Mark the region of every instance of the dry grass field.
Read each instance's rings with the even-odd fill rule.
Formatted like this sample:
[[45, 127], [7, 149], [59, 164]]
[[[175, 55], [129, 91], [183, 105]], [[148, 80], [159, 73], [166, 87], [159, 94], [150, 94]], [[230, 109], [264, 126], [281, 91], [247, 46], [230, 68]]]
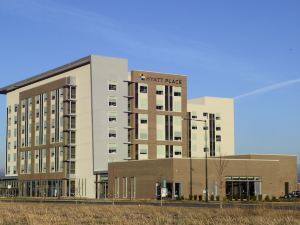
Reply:
[[0, 203], [0, 224], [10, 225], [22, 224], [47, 225], [70, 224], [74, 225], [79, 224], [118, 224], [127, 225], [150, 224], [159, 224], [163, 225], [172, 224], [188, 224], [213, 225], [217, 224], [228, 225], [240, 225], [244, 224], [259, 225], [271, 225], [300, 224], [300, 215], [299, 211], [285, 211], [265, 209], [262, 208], [253, 210], [241, 209], [213, 209], [169, 207], [137, 206], [112, 206], [57, 204], [31, 203]]

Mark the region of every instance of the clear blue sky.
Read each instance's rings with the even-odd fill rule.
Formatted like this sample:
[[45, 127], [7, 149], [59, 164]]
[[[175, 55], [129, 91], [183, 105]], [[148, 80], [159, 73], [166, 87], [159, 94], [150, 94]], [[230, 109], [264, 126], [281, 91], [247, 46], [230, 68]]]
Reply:
[[[131, 0], [125, 1], [83, 0], [0, 0], [0, 87], [90, 54], [95, 54], [129, 58], [129, 69], [139, 69], [186, 74], [189, 80], [188, 97], [202, 96], [238, 97], [235, 102], [236, 153], [273, 153], [300, 154], [300, 13], [300, 1], [269, 1], [265, 0], [231, 1], [217, 1]], [[3, 162], [5, 143], [5, 127], [1, 126], [0, 134], [1, 138], [0, 153]], [[5, 95], [0, 100], [0, 118], [3, 125], [5, 120]]]

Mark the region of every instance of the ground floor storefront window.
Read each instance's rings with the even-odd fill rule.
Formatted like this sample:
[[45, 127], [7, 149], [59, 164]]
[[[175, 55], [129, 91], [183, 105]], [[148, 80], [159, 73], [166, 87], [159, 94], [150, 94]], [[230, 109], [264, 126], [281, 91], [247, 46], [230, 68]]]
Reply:
[[166, 182], [165, 180], [165, 185], [163, 181], [161, 182], [157, 182], [156, 185], [156, 198], [159, 199], [161, 198], [161, 194], [163, 193], [163, 195], [162, 197], [166, 199], [180, 199], [182, 190], [181, 183], [173, 182]]
[[106, 173], [96, 174], [96, 199], [101, 199], [108, 198], [108, 174]]
[[241, 177], [234, 176], [230, 177], [225, 177], [226, 183], [226, 195], [228, 198], [239, 199], [245, 199], [253, 197], [261, 194], [261, 177]]

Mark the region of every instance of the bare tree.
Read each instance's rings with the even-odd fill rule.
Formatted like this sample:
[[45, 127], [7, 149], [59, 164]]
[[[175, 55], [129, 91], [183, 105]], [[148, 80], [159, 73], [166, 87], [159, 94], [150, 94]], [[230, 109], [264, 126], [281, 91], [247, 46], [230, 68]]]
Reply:
[[214, 161], [215, 163], [216, 172], [217, 178], [217, 185], [220, 201], [220, 208], [224, 207], [222, 205], [222, 204], [224, 196], [224, 177], [226, 169], [228, 166], [229, 161], [223, 158], [220, 148], [220, 144], [219, 147], [219, 157], [217, 157], [218, 159]]

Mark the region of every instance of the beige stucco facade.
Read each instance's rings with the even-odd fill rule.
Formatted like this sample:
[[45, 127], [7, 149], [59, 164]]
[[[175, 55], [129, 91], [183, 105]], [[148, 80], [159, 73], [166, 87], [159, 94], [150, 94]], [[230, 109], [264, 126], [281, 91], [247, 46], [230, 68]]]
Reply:
[[190, 124], [191, 127], [190, 132], [190, 142], [191, 156], [194, 158], [200, 157], [204, 157], [205, 155], [204, 149], [205, 145], [205, 136], [204, 123], [196, 120], [206, 120], [208, 129], [207, 132], [207, 145], [209, 152], [208, 157], [213, 156], [235, 155], [234, 130], [234, 103], [232, 98], [203, 97], [199, 98], [188, 100], [187, 107], [191, 119]]

